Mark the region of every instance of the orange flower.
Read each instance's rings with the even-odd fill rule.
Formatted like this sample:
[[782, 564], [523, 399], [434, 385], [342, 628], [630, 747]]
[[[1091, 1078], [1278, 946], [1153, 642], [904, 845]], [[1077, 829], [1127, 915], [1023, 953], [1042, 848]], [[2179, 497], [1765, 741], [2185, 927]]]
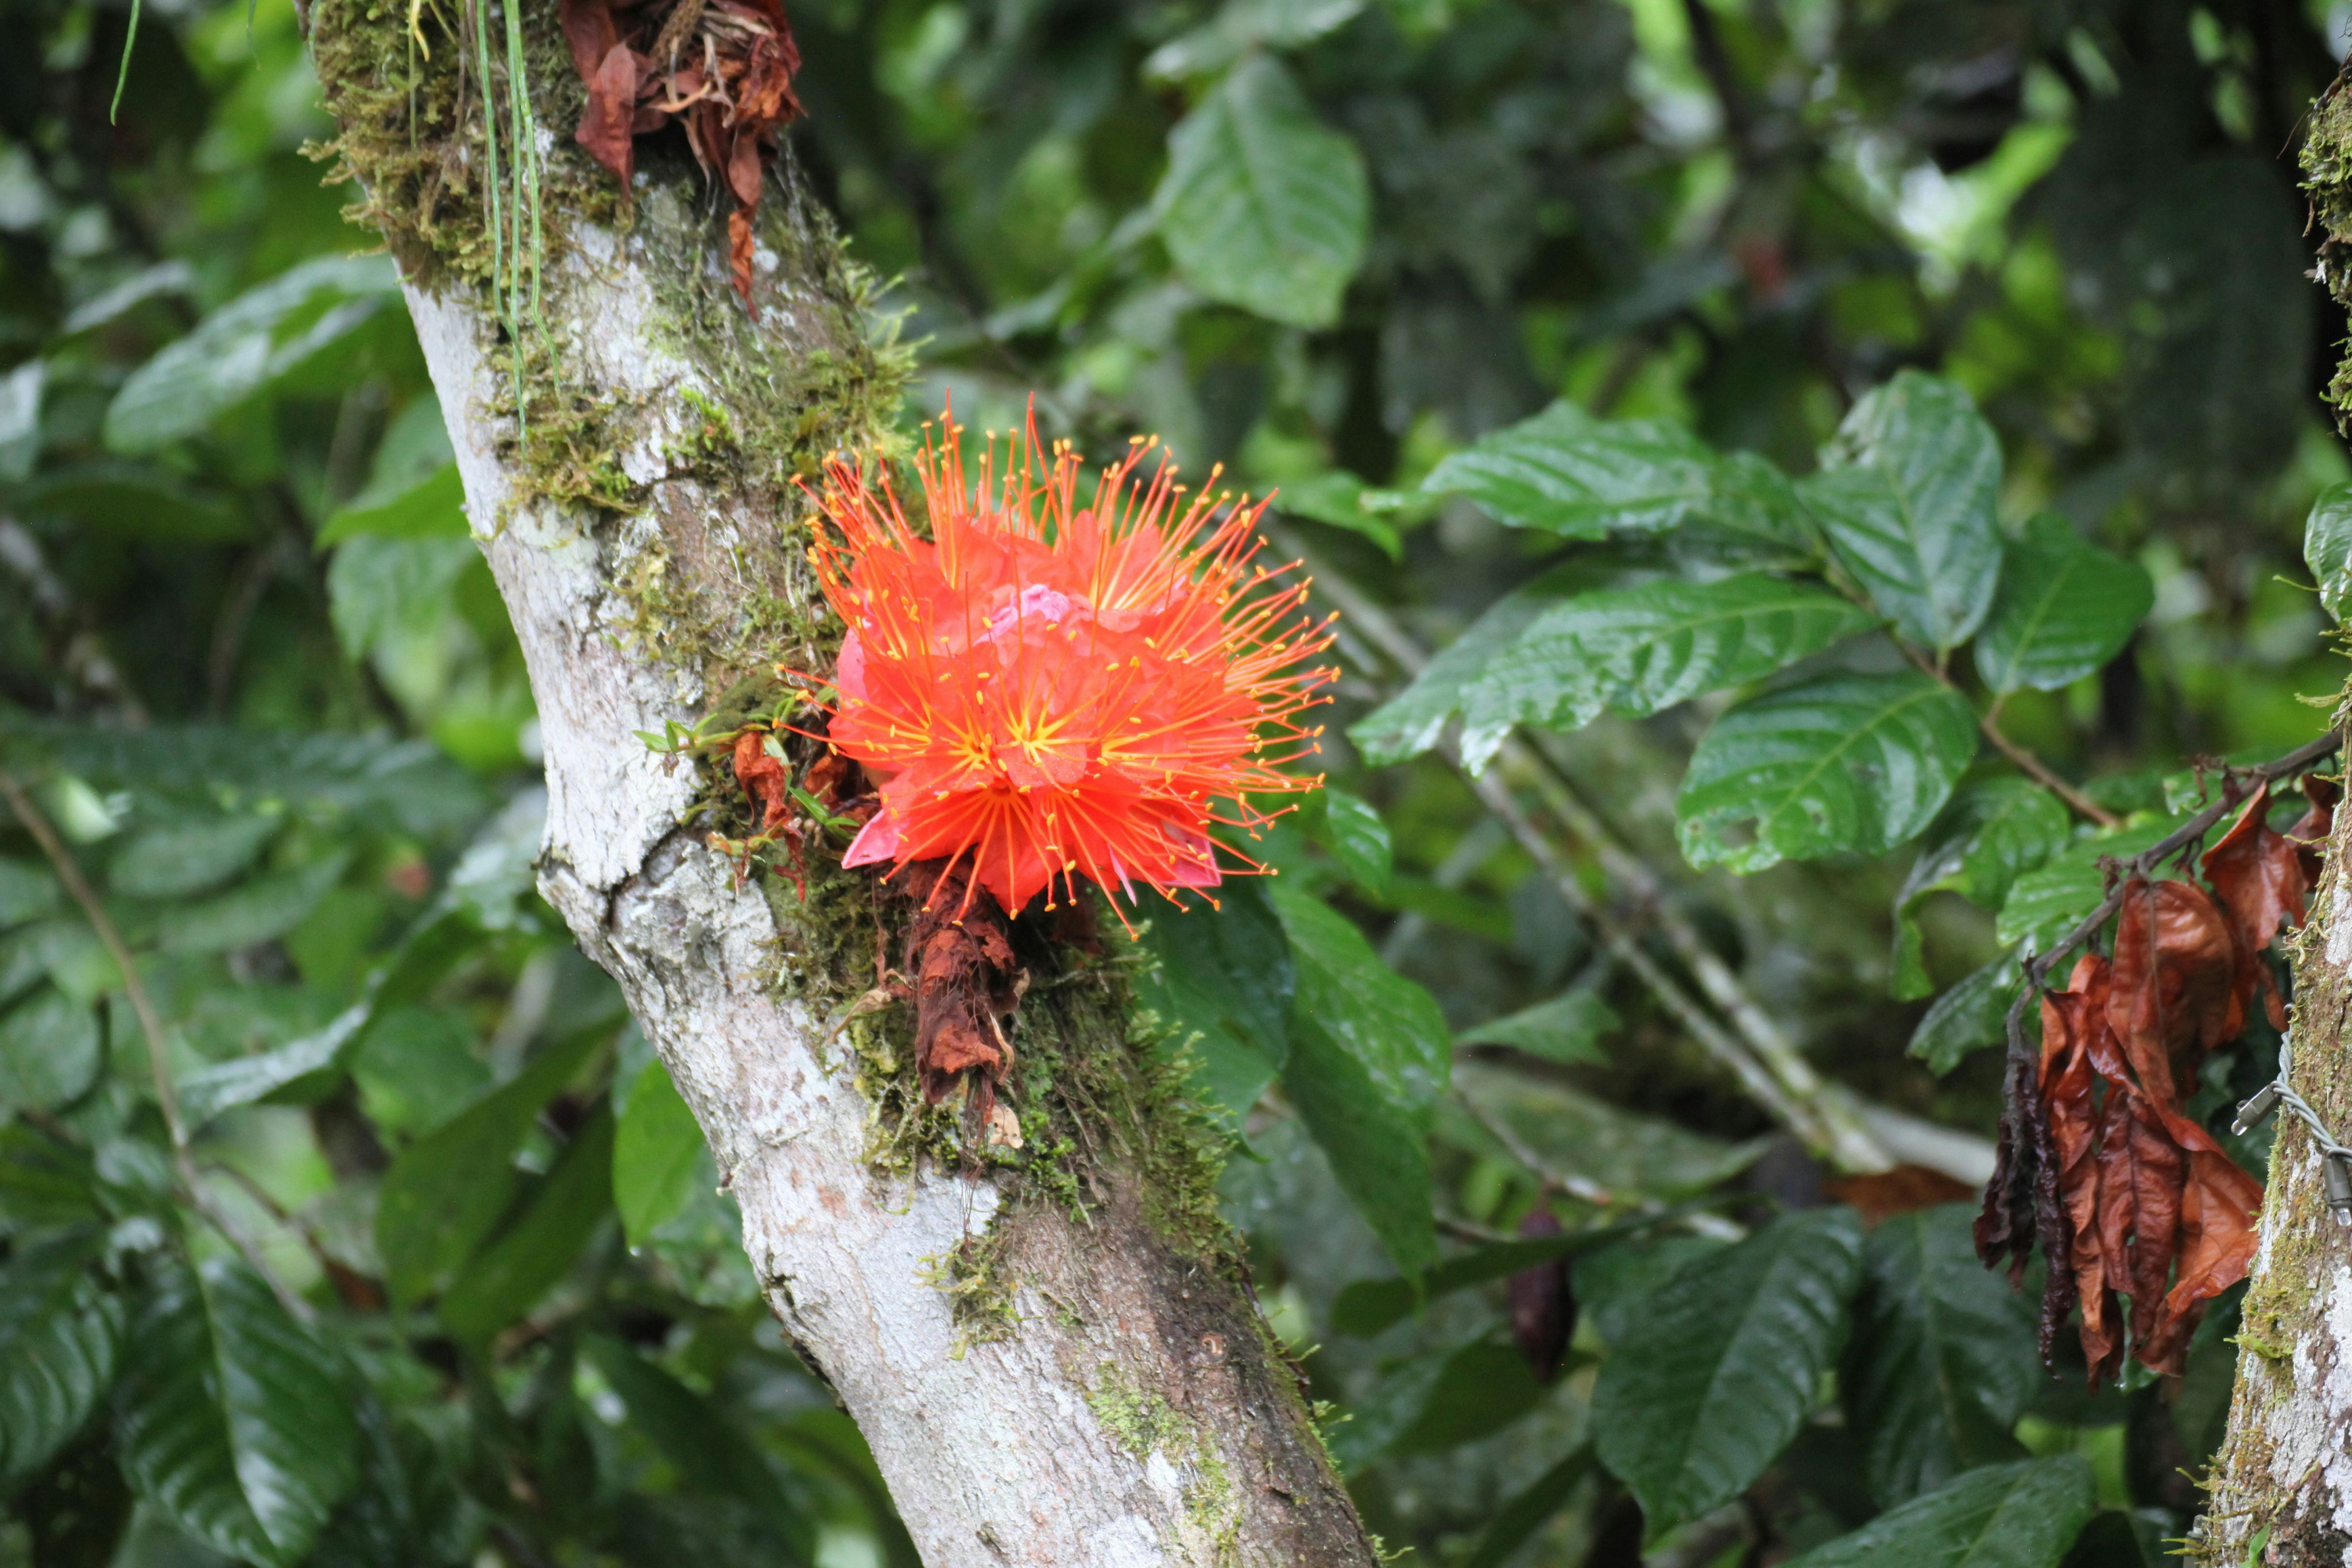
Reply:
[[920, 538], [885, 476], [877, 488], [847, 461], [829, 463], [820, 505], [839, 533], [812, 551], [826, 599], [845, 622], [828, 739], [877, 780], [883, 807], [847, 849], [844, 865], [945, 860], [1016, 914], [1040, 891], [1071, 897], [1075, 875], [1123, 893], [1213, 887], [1229, 869], [1219, 864], [1213, 822], [1255, 831], [1269, 818], [1247, 803], [1245, 792], [1302, 791], [1321, 781], [1278, 769], [1313, 753], [1316, 734], [1295, 722], [1337, 672], [1296, 666], [1329, 645], [1329, 634], [1300, 614], [1307, 584], [1255, 564], [1263, 507], [1202, 493], [1186, 501], [1164, 456], [1146, 482], [1136, 472], [1152, 445], [1139, 437], [1079, 505], [1079, 458], [1064, 442], [1044, 450], [1034, 430], [1009, 438], [1002, 483], [993, 480], [994, 443], [982, 451], [977, 492], [967, 487], [959, 434], [951, 419], [916, 459], [930, 537]]

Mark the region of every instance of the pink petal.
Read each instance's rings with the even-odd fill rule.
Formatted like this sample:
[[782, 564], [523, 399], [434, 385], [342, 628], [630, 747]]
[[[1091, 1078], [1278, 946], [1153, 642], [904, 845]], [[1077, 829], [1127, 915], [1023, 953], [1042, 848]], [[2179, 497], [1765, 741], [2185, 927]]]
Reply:
[[900, 825], [895, 815], [886, 806], [862, 829], [844, 853], [842, 863], [845, 869], [892, 860], [898, 853], [901, 840]]

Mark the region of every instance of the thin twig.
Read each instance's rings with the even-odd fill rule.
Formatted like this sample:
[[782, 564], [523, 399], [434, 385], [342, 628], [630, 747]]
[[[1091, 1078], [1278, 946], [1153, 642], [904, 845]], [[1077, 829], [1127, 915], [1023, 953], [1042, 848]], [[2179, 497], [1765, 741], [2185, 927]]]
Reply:
[[[2155, 844], [2115, 866], [2121, 873], [2098, 906], [2044, 951], [2025, 956], [2021, 966], [2025, 982], [2005, 1018], [2008, 1048], [2012, 1062], [2032, 1062], [2032, 1051], [2024, 1040], [2023, 1020], [2029, 1005], [2042, 991], [2051, 967], [2093, 939], [2120, 907], [2127, 887], [2206, 833], [2228, 813], [2242, 807], [2244, 797], [2233, 799], [2226, 789], [2219, 797]], [[2226, 769], [2233, 777], [2269, 782], [2301, 772], [2342, 748], [2343, 736], [2333, 731], [2273, 761], [2250, 768]]]
[[173, 1163], [190, 1205], [219, 1231], [269, 1286], [283, 1306], [300, 1322], [313, 1321], [314, 1311], [279, 1279], [255, 1245], [208, 1197], [189, 1153], [188, 1135], [170, 1065], [163, 1022], [125, 941], [60, 838], [11, 770], [0, 763], [0, 798], [42, 851], [118, 968], [145, 1039], [152, 1082], [172, 1147]]
[[2048, 767], [2037, 755], [2008, 736], [1998, 726], [1999, 703], [1979, 721], [1980, 732], [2005, 757], [2036, 782], [2053, 792], [2073, 810], [2105, 830], [2122, 825], [2123, 818], [2103, 807]]

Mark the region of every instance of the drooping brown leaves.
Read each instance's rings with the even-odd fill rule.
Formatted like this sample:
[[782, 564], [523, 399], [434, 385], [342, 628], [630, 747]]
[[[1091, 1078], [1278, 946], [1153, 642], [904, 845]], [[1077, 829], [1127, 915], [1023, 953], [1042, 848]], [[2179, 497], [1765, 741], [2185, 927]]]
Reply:
[[800, 66], [799, 53], [780, 0], [562, 0], [562, 26], [588, 97], [574, 140], [620, 180], [625, 199], [634, 175], [635, 140], [677, 120], [704, 174], [724, 183], [735, 200], [729, 219], [730, 272], [737, 293], [752, 311], [753, 220], [777, 149], [780, 128], [803, 112], [791, 83]]
[[2257, 997], [2274, 1028], [2285, 1022], [2277, 977], [2266, 956], [2273, 937], [2305, 919], [2337, 791], [2313, 778], [2303, 784], [2309, 810], [2285, 833], [2270, 827], [2271, 789], [2257, 786], [2229, 830], [2200, 860], [2209, 889], [2186, 880], [2132, 878], [2120, 890], [2112, 956], [2082, 956], [2063, 988], [2042, 998], [2042, 1046], [2037, 1071], [2011, 1065], [1999, 1165], [1978, 1224], [1979, 1252], [1990, 1268], [2006, 1260], [2014, 1280], [2036, 1240], [2050, 1261], [2041, 1323], [2045, 1358], [2068, 1319], [2079, 1312], [2078, 1333], [2094, 1385], [2116, 1374], [2126, 1354], [2157, 1371], [2178, 1374], [2207, 1302], [2246, 1275], [2263, 1189], [2182, 1107], [2207, 1054], [2237, 1038]]
[[961, 1074], [970, 1073], [978, 1125], [988, 1126], [994, 1105], [995, 1088], [1013, 1065], [1013, 1047], [1004, 1021], [1016, 1012], [1030, 978], [1013, 949], [1009, 919], [992, 897], [971, 897], [968, 879], [950, 863], [933, 861], [908, 863], [898, 880], [917, 907], [905, 933], [904, 967], [914, 978], [916, 1014], [916, 1061], [927, 1101], [942, 1101]]

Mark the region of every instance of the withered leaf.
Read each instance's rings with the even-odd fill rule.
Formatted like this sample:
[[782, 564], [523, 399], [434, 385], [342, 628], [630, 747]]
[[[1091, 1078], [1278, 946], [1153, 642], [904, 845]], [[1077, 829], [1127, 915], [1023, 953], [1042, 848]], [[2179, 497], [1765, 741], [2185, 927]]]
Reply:
[[2107, 1005], [2108, 1021], [2148, 1098], [2168, 1108], [2178, 1103], [2177, 1084], [2189, 1079], [2203, 1051], [2237, 1036], [2243, 1025], [2243, 1006], [2237, 988], [2237, 944], [2230, 922], [2210, 896], [2191, 883], [2169, 879], [2153, 883], [2135, 876], [2123, 887]]
[[2135, 1342], [2143, 1344], [2162, 1319], [2162, 1307], [2180, 1233], [2182, 1190], [2187, 1158], [2173, 1139], [2158, 1109], [2142, 1093], [2129, 1087], [2111, 1086], [2102, 1113], [2098, 1155], [2100, 1243], [2109, 1282], [2131, 1294], [2130, 1328]]
[[2296, 843], [2308, 878], [2315, 886], [2322, 866], [2322, 854], [2332, 831], [2333, 810], [2341, 794], [2341, 785], [2315, 772], [2305, 775], [2299, 786], [2307, 802], [2306, 813], [2287, 830], [2287, 836]]
[[2155, 1370], [2176, 1374], [2181, 1371], [2188, 1345], [2208, 1301], [2245, 1277], [2258, 1241], [2256, 1227], [2263, 1193], [2261, 1183], [2234, 1164], [2204, 1127], [2183, 1116], [2167, 1113], [2165, 1129], [2185, 1155], [2188, 1167], [2179, 1208], [2178, 1274], [2156, 1320], [2136, 1347], [2137, 1357]]
[[[2116, 1373], [2122, 1357], [2121, 1322], [2100, 1224], [2100, 1112], [2095, 1092], [2102, 1081], [2098, 1060], [2117, 1060], [2105, 1019], [2108, 968], [2104, 959], [2088, 955], [2079, 961], [2066, 991], [2050, 994], [2042, 1001], [2043, 1044], [2042, 1091], [2055, 1155], [2056, 1182], [2069, 1242], [2064, 1257], [2052, 1255], [2042, 1306], [2043, 1354], [2047, 1361], [2068, 1311], [2079, 1301], [2081, 1314], [2079, 1335], [2094, 1387]], [[2105, 1040], [2105, 1051], [2094, 1049], [2097, 1040]]]
[[1889, 1218], [1964, 1199], [1975, 1190], [1942, 1171], [1915, 1164], [1902, 1164], [1882, 1172], [1839, 1177], [1824, 1184], [1824, 1192], [1831, 1197], [1855, 1209], [1866, 1226], [1874, 1226]]
[[2230, 916], [2238, 946], [2236, 985], [2241, 1008], [2258, 990], [2263, 995], [2273, 1026], [2283, 1030], [2286, 1021], [2277, 987], [2263, 954], [2281, 927], [2301, 925], [2313, 882], [2292, 840], [2269, 826], [2266, 818], [2271, 803], [2269, 784], [2263, 782], [2254, 791], [2231, 829], [2201, 859], [2201, 868]]
[[733, 768], [739, 782], [761, 813], [761, 832], [774, 833], [788, 821], [791, 810], [790, 773], [784, 763], [766, 753], [764, 731], [747, 730], [737, 738], [732, 758]]

